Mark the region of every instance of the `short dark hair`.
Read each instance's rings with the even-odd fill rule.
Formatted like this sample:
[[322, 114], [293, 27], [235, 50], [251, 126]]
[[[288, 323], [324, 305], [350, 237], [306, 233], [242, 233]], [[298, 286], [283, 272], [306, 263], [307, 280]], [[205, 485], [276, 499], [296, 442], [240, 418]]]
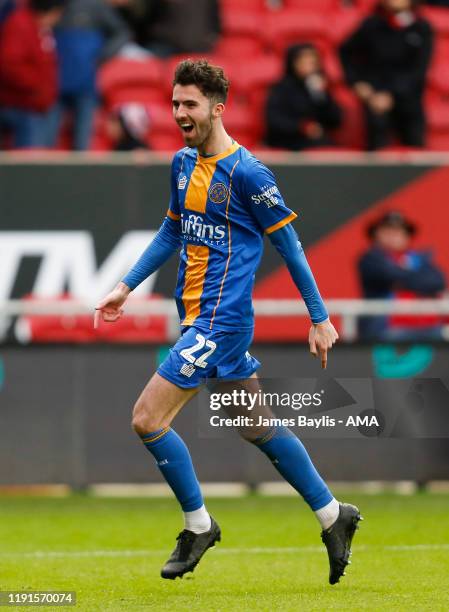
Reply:
[[211, 64], [205, 59], [194, 60], [187, 59], [180, 62], [176, 68], [173, 83], [173, 87], [177, 84], [182, 85], [193, 85], [197, 86], [204, 96], [217, 102], [225, 103], [226, 101], [230, 83], [225, 74], [223, 68]]

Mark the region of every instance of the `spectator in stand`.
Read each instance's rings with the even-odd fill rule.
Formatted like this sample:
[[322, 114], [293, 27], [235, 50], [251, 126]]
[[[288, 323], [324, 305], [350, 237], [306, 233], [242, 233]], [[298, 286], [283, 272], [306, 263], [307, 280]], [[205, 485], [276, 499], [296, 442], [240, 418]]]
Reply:
[[403, 145], [415, 147], [423, 147], [425, 143], [425, 118], [422, 99], [428, 66], [432, 55], [433, 33], [430, 24], [417, 13], [417, 0], [381, 0], [374, 13], [366, 18], [357, 29], [343, 44], [340, 49], [340, 55], [347, 81], [364, 105], [367, 131], [367, 150], [380, 149], [388, 144], [393, 128]]
[[85, 150], [89, 148], [92, 132], [94, 115], [98, 100], [96, 85], [96, 77], [99, 64], [122, 51], [131, 40], [131, 35], [126, 24], [111, 6], [103, 0], [68, 0], [62, 18], [55, 31], [59, 62], [60, 89], [58, 102], [51, 114], [47, 137], [49, 146], [56, 146], [64, 112], [71, 111], [73, 119], [73, 149], [78, 150]]
[[285, 77], [272, 87], [267, 100], [266, 113], [267, 132], [266, 141], [269, 146], [293, 150], [300, 150], [314, 147], [332, 145], [328, 131], [339, 126], [341, 122], [341, 110], [328, 91], [326, 77], [322, 69], [319, 53], [313, 45], [308, 43], [294, 45], [288, 49], [286, 57]]
[[155, 55], [164, 58], [173, 54], [192, 53], [202, 53], [210, 51], [216, 42], [221, 29], [219, 6], [218, 0], [153, 0], [151, 13], [147, 31], [147, 48]]
[[[404, 217], [400, 212], [390, 211], [368, 226], [367, 233], [372, 245], [359, 261], [359, 274], [364, 297], [368, 299], [404, 299], [435, 298], [445, 287], [445, 280], [443, 274], [432, 260], [431, 253], [413, 250], [410, 242], [416, 233], [416, 226]], [[359, 330], [361, 339], [368, 340], [407, 340], [442, 339], [442, 321], [440, 317], [432, 315], [395, 315], [393, 316], [374, 316], [361, 318]]]
[[108, 135], [113, 143], [113, 147], [115, 151], [123, 151], [148, 150], [147, 140], [150, 123], [148, 111], [145, 106], [137, 103], [129, 103], [121, 106], [112, 113], [108, 119], [106, 126]]
[[2, 133], [7, 132], [12, 134], [12, 145], [17, 148], [43, 147], [45, 143], [45, 134], [49, 111], [56, 101], [57, 95], [57, 63], [54, 40], [52, 29], [61, 17], [63, 0], [30, 0], [28, 5], [15, 9], [4, 21], [0, 38], [0, 129]]

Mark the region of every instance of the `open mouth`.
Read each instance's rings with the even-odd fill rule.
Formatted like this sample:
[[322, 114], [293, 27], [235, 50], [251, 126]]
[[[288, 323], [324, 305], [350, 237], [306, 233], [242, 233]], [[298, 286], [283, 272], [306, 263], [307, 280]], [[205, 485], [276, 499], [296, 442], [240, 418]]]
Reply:
[[184, 124], [180, 124], [180, 127], [185, 134], [188, 134], [192, 132], [194, 128], [193, 124], [189, 123], [182, 123]]

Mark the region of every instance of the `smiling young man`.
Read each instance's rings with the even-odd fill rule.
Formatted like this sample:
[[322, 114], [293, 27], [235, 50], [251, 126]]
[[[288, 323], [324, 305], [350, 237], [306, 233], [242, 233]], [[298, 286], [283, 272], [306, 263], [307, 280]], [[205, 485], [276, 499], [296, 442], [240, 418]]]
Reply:
[[[177, 66], [173, 86], [173, 114], [187, 146], [174, 155], [171, 172], [171, 196], [167, 215], [157, 235], [122, 282], [96, 306], [95, 325], [101, 320], [113, 322], [122, 317], [124, 304], [130, 292], [181, 247], [176, 297], [181, 324], [181, 337], [146, 386], [133, 408], [133, 427], [155, 459], [161, 472], [177, 498], [184, 513], [185, 529], [179, 534], [177, 546], [161, 572], [163, 578], [175, 578], [193, 570], [207, 549], [220, 539], [221, 533], [217, 523], [207, 512], [188, 449], [170, 425], [177, 413], [196, 393], [205, 380], [236, 381], [253, 389], [259, 384], [255, 373], [260, 364], [248, 351], [253, 335], [252, 291], [255, 273], [262, 255], [265, 233], [283, 257], [308, 308], [312, 323], [309, 336], [310, 352], [320, 356], [322, 367], [326, 367], [327, 352], [338, 338], [320, 295], [296, 233], [291, 224], [297, 215], [285, 205], [272, 173], [257, 159], [227, 134], [222, 123], [229, 84], [221, 68], [211, 65], [205, 60], [185, 60]], [[330, 562], [330, 584], [338, 582], [349, 560], [350, 546], [360, 515], [357, 507], [337, 502], [317, 472], [300, 440], [286, 427], [267, 427], [241, 434], [266, 454], [280, 473], [308, 503], [320, 523]]]

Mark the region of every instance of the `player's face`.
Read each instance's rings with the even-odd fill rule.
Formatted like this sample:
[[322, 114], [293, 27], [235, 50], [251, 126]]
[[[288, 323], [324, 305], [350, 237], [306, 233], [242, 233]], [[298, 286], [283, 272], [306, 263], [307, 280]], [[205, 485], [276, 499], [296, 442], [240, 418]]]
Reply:
[[215, 114], [215, 109], [218, 105], [214, 104], [194, 85], [178, 85], [174, 85], [172, 102], [173, 106], [173, 115], [182, 133], [186, 145], [190, 147], [197, 147], [203, 144], [209, 137], [212, 131]]

